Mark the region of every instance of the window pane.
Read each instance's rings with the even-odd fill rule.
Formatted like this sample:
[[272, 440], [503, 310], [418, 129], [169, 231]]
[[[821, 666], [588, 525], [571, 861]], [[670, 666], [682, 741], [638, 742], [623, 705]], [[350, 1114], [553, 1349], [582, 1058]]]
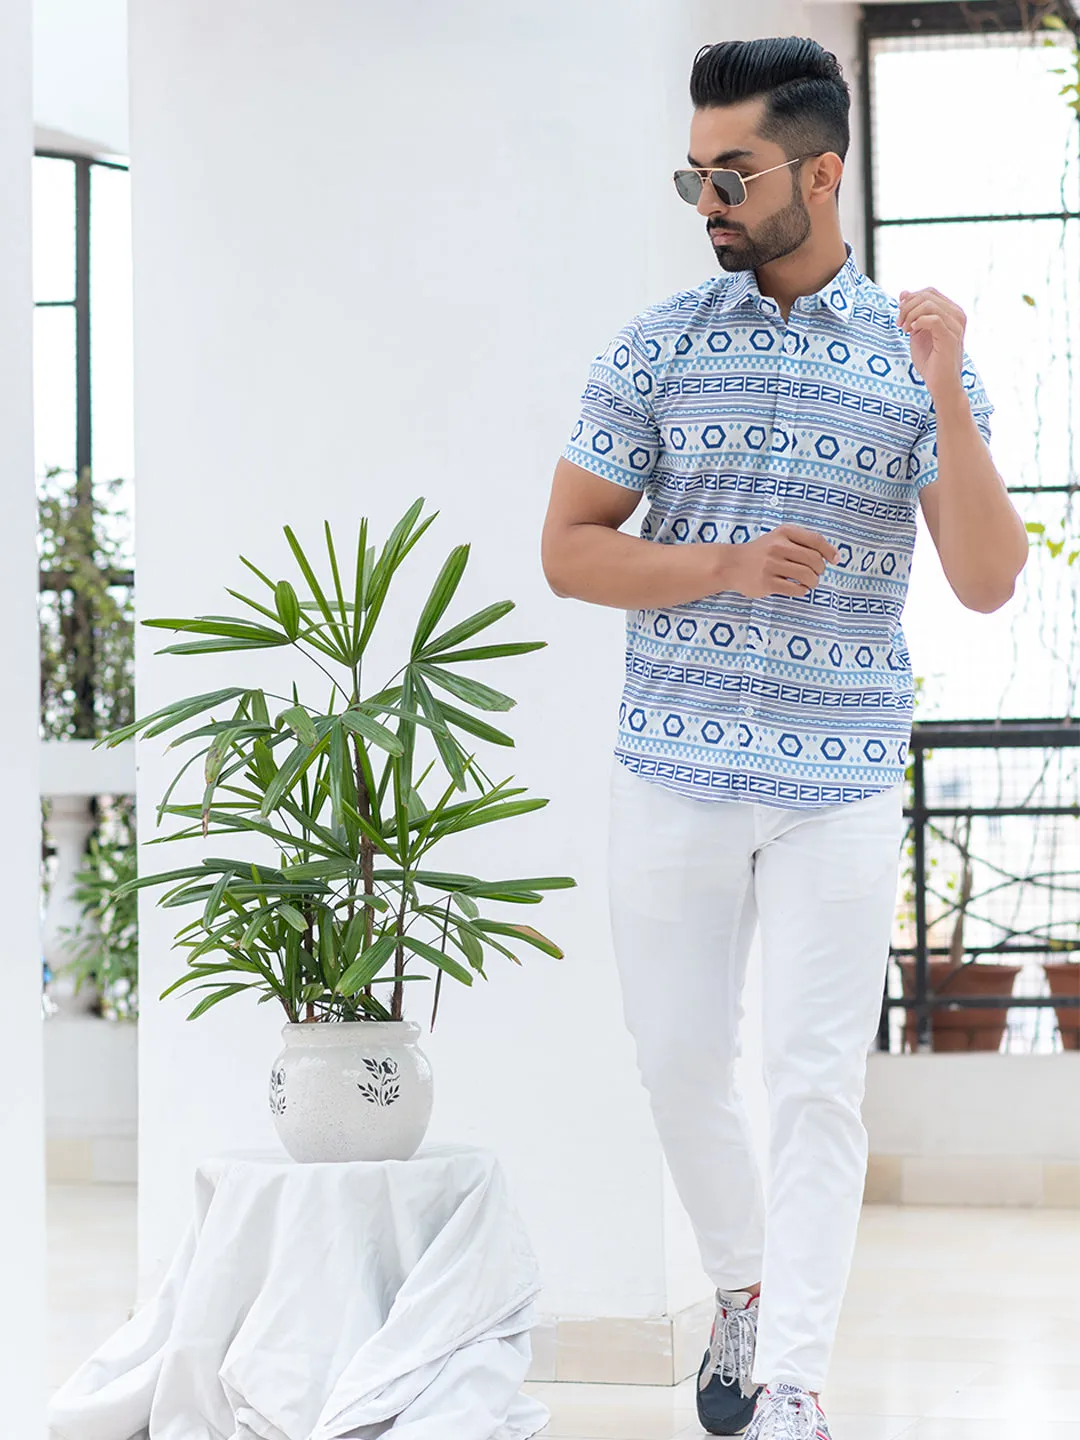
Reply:
[[33, 268], [34, 300], [39, 301], [73, 301], [75, 290], [75, 167], [71, 161], [36, 157], [33, 166]]
[[878, 230], [878, 280], [890, 294], [932, 285], [957, 301], [968, 313], [967, 346], [997, 410], [991, 421], [997, 465], [1011, 485], [1059, 485], [1080, 482], [1080, 356], [1070, 359], [1080, 332], [1080, 221], [915, 225]]
[[875, 41], [873, 76], [875, 123], [875, 207], [878, 218], [1058, 212], [1080, 208], [1080, 171], [1076, 117], [1059, 94], [1065, 78], [1051, 72], [1071, 62], [1072, 36], [1046, 47], [1041, 40], [1010, 36], [964, 36]]
[[57, 468], [73, 472], [76, 464], [76, 395], [75, 312], [68, 308], [37, 308], [35, 312], [34, 350], [35, 396], [35, 445], [36, 467], [40, 478], [48, 471]]
[[91, 170], [91, 325], [93, 452], [94, 478], [98, 485], [119, 480], [124, 483], [114, 488], [111, 507], [119, 512], [116, 538], [127, 542], [132, 505], [133, 443], [131, 243], [130, 238], [130, 179], [127, 171], [95, 167]]
[[[1020, 222], [906, 226], [878, 231], [880, 283], [891, 293], [931, 284], [957, 300], [968, 312], [967, 346], [996, 408], [991, 424], [994, 461], [1010, 485], [1064, 485], [1080, 481], [1080, 366], [1072, 357], [1080, 327], [1080, 222]], [[920, 718], [1064, 715], [1073, 711], [1080, 672], [1080, 557], [1068, 564], [1080, 533], [1080, 514], [1072, 497], [1058, 495], [1014, 497], [1024, 521], [1044, 524], [1049, 538], [1066, 540], [1059, 556], [1035, 546], [1011, 604], [989, 616], [967, 611], [951, 592], [927, 534], [921, 529], [905, 623], [916, 673], [926, 678]]]

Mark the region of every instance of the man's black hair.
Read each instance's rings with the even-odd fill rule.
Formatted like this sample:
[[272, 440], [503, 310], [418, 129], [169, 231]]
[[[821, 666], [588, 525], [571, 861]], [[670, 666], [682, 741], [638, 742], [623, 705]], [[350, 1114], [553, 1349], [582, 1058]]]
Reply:
[[722, 107], [761, 97], [767, 102], [759, 131], [763, 138], [780, 144], [788, 158], [831, 152], [845, 159], [849, 144], [850, 91], [836, 57], [810, 38], [788, 37], [723, 42], [702, 48], [695, 59], [689, 87], [694, 108]]

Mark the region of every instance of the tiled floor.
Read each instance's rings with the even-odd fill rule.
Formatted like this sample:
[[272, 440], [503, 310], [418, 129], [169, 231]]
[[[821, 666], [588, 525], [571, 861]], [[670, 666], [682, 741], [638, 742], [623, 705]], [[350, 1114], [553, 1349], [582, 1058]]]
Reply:
[[[1080, 1210], [946, 1210], [869, 1207], [864, 1213], [859, 1249], [825, 1401], [835, 1440], [1059, 1440], [1080, 1440]], [[51, 1380], [56, 1384], [125, 1317], [134, 1289], [134, 1196], [126, 1187], [54, 1187], [50, 1204], [52, 1271]], [[628, 1386], [530, 1385], [552, 1409], [551, 1440], [685, 1440], [698, 1436], [692, 1380], [672, 1390]]]

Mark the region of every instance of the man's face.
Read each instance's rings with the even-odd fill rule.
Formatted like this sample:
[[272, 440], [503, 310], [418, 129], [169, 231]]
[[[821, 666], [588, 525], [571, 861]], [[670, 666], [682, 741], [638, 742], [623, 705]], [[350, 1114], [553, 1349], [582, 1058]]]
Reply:
[[[746, 187], [747, 200], [742, 205], [726, 208], [710, 181], [705, 184], [696, 208], [707, 221], [709, 237], [721, 267], [730, 272], [757, 269], [798, 249], [808, 238], [811, 228], [810, 215], [802, 195], [799, 165], [790, 165], [749, 181]], [[781, 165], [790, 158], [776, 142], [762, 139], [756, 131], [765, 109], [765, 100], [757, 99], [730, 106], [712, 107], [695, 111], [691, 127], [689, 163], [694, 168], [729, 168], [745, 178]]]

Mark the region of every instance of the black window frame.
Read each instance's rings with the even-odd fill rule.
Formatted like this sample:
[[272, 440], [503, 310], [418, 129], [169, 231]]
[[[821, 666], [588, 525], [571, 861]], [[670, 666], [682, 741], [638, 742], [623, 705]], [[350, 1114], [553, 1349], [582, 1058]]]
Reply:
[[[881, 39], [917, 36], [946, 36], [980, 34], [1053, 34], [1042, 26], [1043, 17], [1051, 14], [1061, 20], [1080, 46], [1080, 17], [1066, 0], [1054, 0], [1041, 4], [1027, 4], [1019, 0], [923, 0], [919, 3], [906, 3], [902, 0], [890, 0], [880, 4], [863, 4], [860, 17], [859, 68], [863, 155], [864, 244], [865, 272], [872, 279], [876, 279], [876, 238], [878, 229], [912, 225], [1054, 220], [1080, 222], [1080, 210], [999, 214], [931, 216], [883, 219], [876, 215], [874, 176], [874, 110], [872, 41]], [[1058, 485], [1008, 487], [1011, 494], [1072, 494], [1076, 486], [1066, 483]], [[1080, 113], [1075, 126], [1077, 150], [1080, 155]]]
[[[93, 531], [93, 491], [92, 470], [93, 452], [91, 322], [91, 230], [92, 174], [95, 168], [128, 172], [130, 167], [126, 162], [46, 147], [35, 148], [35, 157], [71, 163], [75, 190], [75, 266], [73, 299], [58, 301], [33, 300], [34, 309], [74, 309], [75, 319], [76, 451], [74, 498], [76, 517], [80, 512], [87, 517], [80, 528], [88, 536]], [[82, 601], [76, 598], [77, 627], [88, 649], [88, 665], [76, 687], [74, 711], [76, 738], [96, 738], [95, 724], [96, 702], [93, 667], [93, 640], [92, 617], [82, 613]], [[63, 571], [40, 570], [39, 589], [43, 591], [70, 589], [70, 579]], [[106, 578], [110, 585], [133, 587], [134, 571], [110, 571]]]

